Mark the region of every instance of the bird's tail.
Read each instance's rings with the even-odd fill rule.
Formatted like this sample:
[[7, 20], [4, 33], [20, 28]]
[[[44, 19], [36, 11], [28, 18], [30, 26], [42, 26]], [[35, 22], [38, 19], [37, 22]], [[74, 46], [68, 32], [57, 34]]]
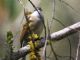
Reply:
[[[27, 41], [25, 40], [24, 40], [21, 45], [21, 47], [23, 47], [27, 45]], [[21, 58], [23, 59], [21, 60], [26, 60], [26, 56], [25, 56]]]

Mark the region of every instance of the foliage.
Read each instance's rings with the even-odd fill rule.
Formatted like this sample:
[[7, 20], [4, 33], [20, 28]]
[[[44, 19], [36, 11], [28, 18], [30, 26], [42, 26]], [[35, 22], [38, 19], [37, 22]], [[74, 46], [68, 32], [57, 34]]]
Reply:
[[11, 31], [8, 31], [7, 34], [7, 40], [6, 41], [10, 48], [10, 50], [13, 50], [12, 45], [13, 47], [13, 39], [12, 41], [13, 35]]

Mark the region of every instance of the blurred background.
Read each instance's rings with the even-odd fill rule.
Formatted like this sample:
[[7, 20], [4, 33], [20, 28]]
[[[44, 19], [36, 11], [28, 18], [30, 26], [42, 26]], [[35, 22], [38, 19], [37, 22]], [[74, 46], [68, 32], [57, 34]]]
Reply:
[[[48, 19], [48, 23], [51, 25], [50, 29], [51, 33], [52, 33], [64, 28], [60, 23], [53, 19], [52, 19], [53, 17], [57, 19], [62, 22], [65, 26], [66, 27], [75, 23], [79, 21], [80, 21], [80, 0], [30, 0], [36, 5], [34, 6], [39, 6], [43, 9], [43, 13], [45, 18], [45, 23], [47, 27], [47, 21]], [[19, 47], [19, 39], [18, 41], [19, 37], [20, 31], [22, 27], [22, 23], [23, 25], [22, 21], [25, 20], [24, 17], [24, 13], [22, 5], [20, 4], [18, 0], [0, 0], [0, 60], [4, 59], [7, 53], [8, 49], [7, 45], [5, 41], [6, 39], [6, 35], [7, 31], [12, 31], [14, 35], [14, 43], [15, 49], [16, 51]], [[67, 38], [65, 38], [59, 41], [55, 42], [52, 43], [56, 54], [63, 56], [69, 56], [70, 52], [69, 41], [68, 42]], [[75, 59], [76, 54], [76, 50], [79, 39], [79, 33], [75, 33], [77, 34], [74, 34], [70, 36], [69, 37], [71, 43], [71, 47], [72, 57], [74, 57]], [[26, 0], [22, 0], [22, 3], [23, 1], [25, 7], [31, 11], [35, 10], [34, 9], [30, 3]], [[49, 57], [48, 60], [53, 60], [53, 59], [55, 60], [54, 54], [51, 53], [52, 52], [50, 48], [50, 46], [48, 46], [47, 49], [47, 57], [50, 53], [50, 59]], [[59, 60], [69, 60], [69, 57], [64, 58], [58, 57]], [[44, 36], [44, 30], [42, 34], [41, 36]]]

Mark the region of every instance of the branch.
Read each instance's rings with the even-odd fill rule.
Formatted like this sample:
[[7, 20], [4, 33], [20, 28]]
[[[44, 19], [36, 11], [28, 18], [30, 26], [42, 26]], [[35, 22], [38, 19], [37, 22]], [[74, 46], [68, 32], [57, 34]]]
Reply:
[[11, 58], [11, 60], [17, 60], [22, 57], [28, 54], [29, 52], [30, 54], [30, 45], [28, 45], [24, 47], [19, 49], [18, 51], [14, 52]]
[[[53, 41], [57, 41], [62, 39], [66, 37], [79, 31], [80, 29], [80, 22], [76, 23], [61, 30], [53, 33], [49, 36], [51, 36], [51, 40]], [[29, 53], [30, 53], [29, 49], [30, 51], [30, 46], [28, 45], [24, 47], [19, 49], [18, 51], [14, 52], [12, 56], [13, 60], [16, 60], [28, 54]], [[44, 46], [45, 41], [44, 37], [42, 40], [41, 38], [40, 44], [35, 48], [38, 49]], [[49, 39], [48, 37], [47, 39]]]
[[76, 23], [63, 29], [57, 32], [55, 32], [50, 35], [52, 40], [55, 41], [53, 40], [58, 40], [62, 39], [66, 37], [79, 31], [80, 29], [80, 22], [79, 22], [77, 23]]

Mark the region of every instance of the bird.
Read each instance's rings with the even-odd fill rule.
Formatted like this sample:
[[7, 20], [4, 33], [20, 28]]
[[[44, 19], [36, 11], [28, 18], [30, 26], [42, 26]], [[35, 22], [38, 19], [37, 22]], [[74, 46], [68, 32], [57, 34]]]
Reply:
[[[28, 38], [29, 34], [33, 33], [38, 35], [39, 36], [40, 36], [42, 32], [44, 27], [43, 23], [44, 17], [42, 13], [42, 9], [39, 7], [37, 7], [37, 11], [35, 8], [34, 12], [29, 12], [25, 13], [26, 22], [23, 26], [23, 27], [22, 31], [20, 35], [20, 39], [21, 47], [25, 46], [26, 44], [27, 46], [27, 42], [30, 40]], [[25, 60], [25, 58], [22, 59]]]

